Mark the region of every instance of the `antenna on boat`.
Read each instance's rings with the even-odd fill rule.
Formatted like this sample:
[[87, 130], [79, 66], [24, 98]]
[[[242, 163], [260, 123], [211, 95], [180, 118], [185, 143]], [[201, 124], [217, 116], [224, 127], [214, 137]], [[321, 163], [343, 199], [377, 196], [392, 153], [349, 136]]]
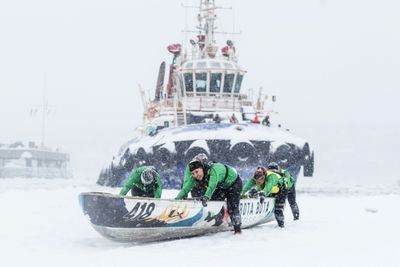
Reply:
[[47, 73], [44, 73], [43, 84], [43, 86], [42, 103], [38, 105], [33, 107], [30, 111], [30, 117], [34, 117], [39, 113], [37, 112], [41, 112], [41, 124], [40, 143], [40, 147], [43, 148], [45, 147], [46, 127], [46, 115], [48, 115], [51, 110], [51, 107], [48, 103], [46, 96], [47, 96]]
[[[188, 11], [187, 13], [188, 9], [189, 8], [186, 8], [182, 3], [181, 5], [184, 9], [185, 7], [185, 28], [183, 32], [185, 32], [184, 42], [185, 43], [183, 44], [187, 44], [188, 40]], [[185, 45], [184, 58], [185, 61], [187, 56], [188, 52], [187, 54], [187, 49], [186, 45]]]
[[232, 10], [232, 7], [222, 7], [216, 6], [214, 0], [200, 0], [200, 6], [188, 6], [182, 5], [182, 7], [187, 9], [192, 8], [199, 9], [199, 12], [197, 16], [198, 22], [197, 31], [185, 30], [184, 31], [186, 34], [190, 32], [193, 33], [197, 33], [197, 42], [192, 39], [190, 43], [194, 46], [197, 44], [200, 50], [199, 57], [202, 58], [214, 58], [218, 50], [214, 36], [216, 34], [239, 34], [242, 32], [222, 32], [216, 31], [217, 27], [216, 27], [214, 22], [217, 20], [216, 9], [227, 9]]
[[48, 106], [47, 105], [46, 99], [47, 75], [48, 74], [44, 73], [44, 80], [42, 105], [42, 122], [41, 139], [41, 147], [44, 148], [45, 144], [45, 118]]
[[[236, 4], [235, 0], [232, 0], [232, 32], [234, 33], [235, 31], [236, 25], [235, 21], [236, 23], [235, 9], [236, 11]], [[231, 33], [231, 38], [234, 42], [234, 43], [236, 42], [235, 37], [234, 39], [235, 34], [232, 34]]]

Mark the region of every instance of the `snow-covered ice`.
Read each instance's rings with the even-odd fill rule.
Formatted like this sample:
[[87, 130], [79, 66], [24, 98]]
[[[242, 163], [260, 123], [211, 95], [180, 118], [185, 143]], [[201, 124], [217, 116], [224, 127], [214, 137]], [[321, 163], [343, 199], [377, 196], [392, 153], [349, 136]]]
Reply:
[[[149, 266], [241, 266], [245, 265], [314, 266], [399, 266], [397, 256], [400, 252], [400, 239], [398, 205], [400, 201], [400, 185], [394, 184], [384, 188], [365, 187], [354, 185], [347, 190], [318, 178], [301, 178], [298, 185], [298, 202], [301, 213], [301, 221], [292, 221], [289, 206], [286, 206], [286, 229], [277, 228], [275, 222], [245, 230], [241, 236], [234, 236], [231, 231], [186, 239], [146, 244], [132, 244], [116, 243], [105, 239], [92, 229], [88, 220], [81, 212], [78, 201], [78, 194], [85, 191], [98, 191], [117, 192], [118, 188], [108, 188], [97, 186], [89, 180], [0, 179], [0, 208], [2, 212], [0, 223], [0, 246], [2, 266], [118, 266], [131, 264]], [[176, 190], [163, 192], [163, 198], [174, 197]]]

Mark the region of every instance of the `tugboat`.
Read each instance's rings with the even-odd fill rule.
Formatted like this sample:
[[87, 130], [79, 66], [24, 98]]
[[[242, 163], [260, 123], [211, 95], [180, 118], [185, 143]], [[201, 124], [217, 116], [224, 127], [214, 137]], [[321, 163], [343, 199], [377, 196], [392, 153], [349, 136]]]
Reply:
[[69, 154], [62, 152], [59, 150], [52, 150], [43, 146], [38, 146], [33, 142], [29, 142], [29, 144], [25, 145], [21, 142], [16, 142], [12, 144], [0, 144], [0, 178], [71, 178], [72, 174], [70, 169], [69, 158]]
[[210, 160], [223, 162], [236, 168], [244, 179], [248, 178], [257, 166], [273, 161], [288, 169], [296, 178], [302, 169], [304, 176], [312, 176], [314, 169], [314, 154], [309, 143], [277, 125], [273, 125], [269, 120], [277, 113], [271, 108], [277, 97], [264, 95], [261, 89], [254, 100], [251, 94], [242, 93], [241, 88], [246, 71], [238, 63], [236, 49], [232, 40], [227, 40], [225, 46], [219, 49], [215, 38], [216, 30], [215, 24], [217, 8], [213, 0], [201, 0], [199, 8], [197, 36], [188, 43], [189, 49], [182, 50], [182, 44], [172, 44], [166, 48], [173, 54], [172, 62], [169, 67], [167, 83], [164, 87], [166, 65], [164, 61], [160, 67], [154, 98], [148, 102], [142, 89], [141, 93], [144, 106], [142, 126], [138, 127], [136, 136], [122, 145], [117, 155], [113, 157], [111, 164], [101, 170], [97, 184], [109, 186], [121, 186], [133, 168], [145, 165], [154, 165], [160, 173], [165, 188], [177, 188], [181, 186], [185, 166], [197, 153], [205, 153]]

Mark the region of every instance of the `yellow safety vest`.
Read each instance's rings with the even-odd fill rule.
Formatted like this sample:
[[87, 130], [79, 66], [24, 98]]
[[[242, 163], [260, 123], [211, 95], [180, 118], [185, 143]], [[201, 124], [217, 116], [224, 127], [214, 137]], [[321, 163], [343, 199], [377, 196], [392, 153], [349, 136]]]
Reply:
[[[278, 176], [278, 179], [282, 179], [282, 176], [279, 174], [271, 171], [267, 171], [266, 173], [266, 177], [267, 177], [271, 174], [274, 174]], [[271, 191], [271, 193], [275, 194], [279, 192], [279, 185], [275, 185], [275, 187], [274, 185]]]

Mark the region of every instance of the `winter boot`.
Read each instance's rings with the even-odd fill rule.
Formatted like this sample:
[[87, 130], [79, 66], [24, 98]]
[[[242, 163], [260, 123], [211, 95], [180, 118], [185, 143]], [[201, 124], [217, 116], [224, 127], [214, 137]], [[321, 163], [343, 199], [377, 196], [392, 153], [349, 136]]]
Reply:
[[237, 234], [241, 234], [242, 233], [241, 230], [241, 225], [240, 224], [238, 225], [234, 225], [234, 234], [236, 235]]
[[282, 221], [278, 221], [278, 225], [280, 228], [284, 228], [284, 222]]
[[299, 220], [299, 209], [296, 203], [292, 205], [290, 205], [292, 212], [294, 221], [295, 220]]

